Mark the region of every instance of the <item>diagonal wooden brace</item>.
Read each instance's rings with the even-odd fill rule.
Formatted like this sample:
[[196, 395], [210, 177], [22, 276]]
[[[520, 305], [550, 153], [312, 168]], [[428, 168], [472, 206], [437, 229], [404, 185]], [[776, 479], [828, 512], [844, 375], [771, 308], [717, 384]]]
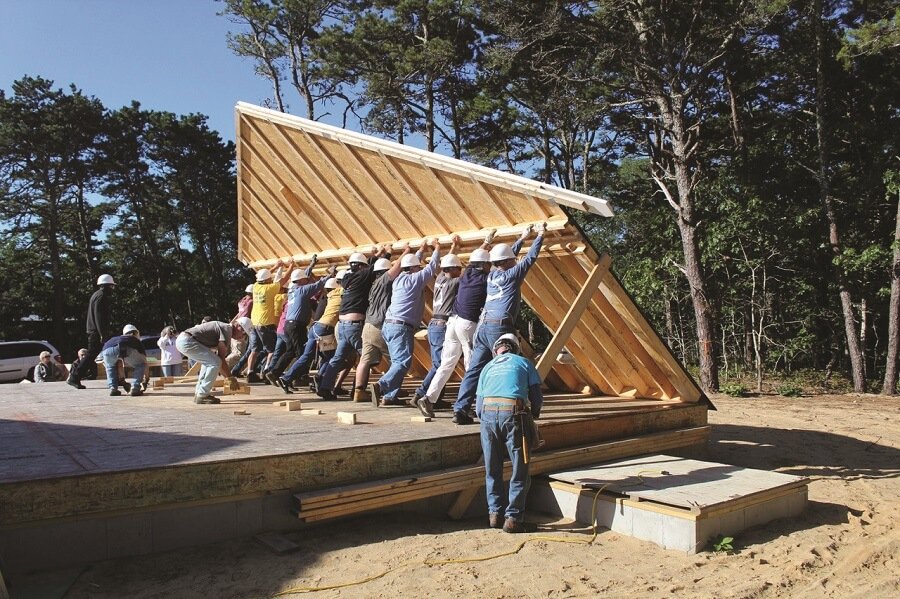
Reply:
[[541, 356], [536, 366], [538, 373], [543, 381], [554, 365], [559, 352], [563, 349], [601, 282], [608, 272], [611, 264], [611, 257], [607, 254], [603, 254], [595, 265], [561, 323], [546, 349]]

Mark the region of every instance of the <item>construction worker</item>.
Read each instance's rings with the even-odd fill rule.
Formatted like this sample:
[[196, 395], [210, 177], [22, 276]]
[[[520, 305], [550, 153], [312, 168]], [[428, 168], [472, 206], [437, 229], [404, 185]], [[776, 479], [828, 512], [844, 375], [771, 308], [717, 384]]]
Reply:
[[231, 375], [226, 362], [232, 337], [241, 338], [255, 328], [250, 318], [240, 317], [232, 324], [219, 321], [210, 321], [195, 326], [180, 333], [176, 340], [176, 347], [184, 355], [201, 364], [193, 401], [197, 404], [220, 404], [220, 399], [210, 394], [218, 372], [220, 371], [232, 391], [239, 388], [236, 378]]
[[[486, 301], [478, 326], [469, 367], [464, 375], [454, 407], [453, 422], [460, 425], [472, 424], [474, 420], [469, 413], [474, 403], [478, 379], [485, 364], [491, 360], [493, 343], [503, 334], [514, 333], [521, 303], [521, 285], [528, 271], [536, 261], [542, 245], [546, 224], [542, 223], [538, 228], [538, 233], [527, 255], [517, 263], [515, 249], [504, 243], [497, 244], [491, 249], [489, 257], [494, 268], [488, 275]], [[523, 231], [522, 240], [532, 231], [530, 226]]]
[[422, 246], [430, 245], [433, 250], [431, 260], [427, 266], [423, 268], [418, 255], [405, 254], [400, 261], [401, 271], [393, 281], [391, 303], [386, 313], [382, 332], [390, 353], [391, 365], [388, 371], [376, 382], [370, 384], [371, 400], [375, 406], [404, 405], [402, 401], [397, 398], [402, 382], [412, 363], [414, 335], [421, 323], [424, 310], [424, 289], [440, 270], [440, 241], [435, 237]]
[[285, 270], [283, 261], [278, 260], [274, 274], [268, 269], [262, 269], [256, 273], [256, 282], [253, 287], [253, 304], [250, 317], [253, 324], [254, 335], [251, 339], [250, 352], [247, 369], [247, 382], [260, 382], [254, 371], [259, 353], [265, 350], [269, 355], [269, 360], [274, 351], [277, 338], [277, 324], [281, 313], [276, 310], [276, 298], [282, 291], [286, 284], [293, 266], [293, 260]]
[[458, 290], [459, 278], [462, 272], [462, 265], [457, 255], [461, 241], [458, 235], [453, 235], [450, 252], [441, 258], [440, 266], [441, 271], [434, 283], [432, 301], [432, 315], [428, 325], [427, 333], [430, 351], [431, 365], [429, 370], [419, 387], [414, 392], [412, 403], [417, 405], [418, 400], [426, 395], [428, 388], [441, 364], [443, 347], [447, 330], [447, 324], [452, 312]]
[[118, 363], [121, 359], [125, 365], [133, 368], [134, 381], [130, 386], [126, 381], [121, 383], [127, 393], [133, 396], [140, 396], [142, 392], [142, 382], [147, 365], [146, 358], [146, 352], [139, 338], [141, 333], [134, 325], [128, 324], [123, 328], [121, 336], [112, 337], [103, 345], [101, 354], [105, 369], [110, 396], [120, 396], [118, 370]]
[[[486, 493], [490, 528], [500, 528], [509, 533], [524, 532], [525, 503], [528, 487], [528, 468], [525, 445], [529, 442], [530, 422], [523, 422], [523, 414], [528, 413], [534, 418], [539, 418], [543, 400], [540, 377], [531, 361], [521, 356], [517, 336], [511, 332], [500, 336], [493, 344], [494, 358], [483, 367], [478, 381], [476, 410], [480, 423], [481, 444], [484, 456]], [[504, 493], [503, 466], [505, 456], [509, 457], [512, 469], [508, 493]]]
[[287, 349], [265, 375], [269, 382], [281, 388], [287, 393], [292, 393], [287, 384], [280, 378], [293, 359], [301, 355], [307, 340], [307, 329], [312, 313], [312, 297], [319, 293], [334, 275], [336, 270], [335, 266], [330, 267], [327, 276], [314, 282], [310, 282], [312, 271], [316, 262], [316, 256], [313, 256], [312, 261], [305, 271], [296, 268], [291, 274], [291, 284], [288, 289], [288, 297], [286, 305], [286, 317], [284, 331], [287, 342]]
[[[251, 283], [245, 287], [245, 294], [238, 302], [238, 310], [236, 314], [230, 322], [235, 322], [237, 318], [244, 317], [250, 317], [253, 304], [253, 284]], [[249, 359], [251, 348], [251, 342], [255, 334], [252, 332], [244, 338], [246, 348], [240, 357], [232, 367], [231, 375], [238, 377]]]
[[319, 369], [316, 383], [317, 393], [324, 399], [333, 399], [333, 390], [339, 373], [353, 364], [354, 357], [362, 353], [362, 331], [370, 291], [375, 279], [374, 263], [380, 258], [390, 258], [390, 246], [386, 245], [380, 248], [373, 246], [370, 258], [359, 252], [352, 253], [348, 260], [348, 268], [341, 283], [343, 291], [339, 315], [340, 323], [337, 330], [337, 349], [329, 362]]
[[[434, 408], [461, 355], [463, 359], [464, 368], [468, 369], [477, 322], [485, 302], [487, 278], [491, 266], [488, 248], [492, 241], [494, 232], [490, 232], [486, 237], [482, 245], [470, 254], [469, 262], [459, 279], [457, 291], [447, 324], [439, 366], [422, 396], [414, 398], [415, 404], [423, 415], [434, 418]], [[513, 251], [517, 253], [525, 238], [521, 237], [513, 246]]]
[[91, 365], [102, 350], [103, 343], [111, 334], [110, 318], [112, 303], [112, 297], [115, 287], [115, 282], [112, 276], [108, 274], [101, 274], [97, 280], [98, 290], [90, 297], [86, 320], [86, 331], [88, 339], [88, 353], [86, 358], [80, 362], [78, 368], [73, 368], [67, 380], [68, 384], [78, 389], [85, 389], [80, 380], [86, 377], [90, 369]]
[[[369, 294], [369, 300], [362, 332], [362, 350], [355, 374], [353, 401], [359, 402], [370, 400], [367, 388], [371, 368], [378, 365], [384, 357], [389, 359], [389, 352], [382, 334], [382, 328], [386, 312], [391, 300], [393, 280], [400, 271], [400, 260], [395, 261], [393, 267], [389, 259], [379, 258], [374, 264], [375, 278]], [[401, 258], [410, 252], [408, 242], [404, 247]], [[394, 268], [393, 277], [387, 274]]]
[[[324, 284], [324, 290], [328, 292], [324, 298], [320, 298], [317, 312], [321, 311], [313, 326], [309, 328], [307, 341], [302, 354], [287, 371], [282, 374], [277, 385], [286, 393], [290, 393], [295, 381], [308, 374], [318, 350], [324, 363], [327, 363], [333, 355], [337, 344], [335, 336], [335, 329], [338, 319], [343, 292], [341, 281], [344, 277], [344, 271], [340, 271], [334, 278], [328, 278]], [[324, 399], [333, 399], [334, 395], [330, 391], [324, 395]]]

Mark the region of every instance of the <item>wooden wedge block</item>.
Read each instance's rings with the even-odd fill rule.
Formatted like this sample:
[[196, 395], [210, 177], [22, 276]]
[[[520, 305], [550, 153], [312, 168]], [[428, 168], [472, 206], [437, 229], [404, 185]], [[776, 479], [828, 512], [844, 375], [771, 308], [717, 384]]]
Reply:
[[239, 390], [231, 390], [230, 387], [225, 386], [223, 389], [223, 395], [234, 395], [238, 394], [249, 395], [250, 393], [250, 386], [245, 384], [241, 384]]
[[319, 415], [323, 414], [322, 410], [316, 409], [301, 409], [300, 412], [301, 415]]
[[297, 411], [301, 410], [301, 400], [289, 400], [285, 402], [285, 407], [287, 411]]
[[175, 382], [175, 378], [172, 376], [162, 376], [164, 377], [159, 377], [159, 381], [160, 380], [165, 384], [171, 384]]
[[411, 422], [419, 422], [423, 423], [432, 421], [432, 418], [427, 416], [413, 416], [410, 418]]
[[356, 412], [337, 412], [337, 422], [343, 424], [356, 425]]
[[164, 381], [160, 379], [155, 379], [152, 383], [152, 389], [159, 390], [163, 389], [165, 388]]
[[224, 388], [224, 380], [220, 379], [218, 379], [213, 382], [213, 388]]
[[278, 407], [285, 407], [287, 404], [287, 400], [281, 400], [279, 401], [274, 401], [273, 400], [272, 405]]
[[244, 410], [240, 410], [238, 411], [234, 411], [233, 414], [237, 416], [240, 415], [250, 415], [250, 413]]

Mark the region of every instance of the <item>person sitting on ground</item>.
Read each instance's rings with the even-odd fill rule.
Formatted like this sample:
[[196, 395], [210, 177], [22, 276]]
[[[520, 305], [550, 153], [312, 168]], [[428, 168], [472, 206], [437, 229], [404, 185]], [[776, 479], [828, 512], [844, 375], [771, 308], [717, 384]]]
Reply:
[[130, 386], [124, 379], [121, 383], [126, 392], [133, 396], [140, 396], [142, 392], [142, 382], [147, 365], [146, 358], [146, 352], [139, 338], [141, 333], [134, 325], [128, 324], [123, 328], [122, 335], [110, 338], [103, 346], [100, 355], [106, 370], [107, 384], [110, 391], [110, 396], [120, 396], [121, 392], [118, 389], [120, 383], [117, 366], [120, 359], [125, 365], [133, 368], [134, 381]]
[[220, 404], [219, 398], [212, 395], [211, 391], [218, 372], [222, 373], [230, 389], [235, 390], [240, 388], [236, 378], [232, 376], [226, 362], [231, 339], [235, 337], [242, 337], [254, 328], [250, 318], [241, 317], [233, 324], [216, 321], [206, 322], [182, 332], [176, 339], [176, 346], [183, 355], [200, 363], [201, 367], [195, 389], [194, 404]]
[[[88, 348], [82, 348], [78, 350], [76, 359], [73, 362], [71, 366], [70, 373], [77, 370], [80, 366], [82, 362], [88, 355]], [[92, 379], [96, 378], [96, 362], [91, 361], [90, 368], [86, 369], [84, 379]]]
[[63, 380], [62, 373], [57, 364], [53, 360], [50, 351], [42, 351], [39, 357], [40, 361], [34, 370], [34, 383], [53, 382]]
[[[523, 414], [529, 412], [534, 419], [539, 417], [543, 401], [539, 374], [531, 361], [521, 356], [518, 339], [514, 333], [500, 335], [493, 346], [494, 358], [484, 366], [480, 374], [476, 394], [476, 412], [480, 422], [480, 432], [485, 468], [485, 479], [490, 528], [500, 528], [509, 533], [524, 532], [525, 503], [528, 487], [528, 470], [523, 443], [536, 445], [529, 422]], [[503, 471], [505, 454], [509, 456], [512, 468], [507, 501], [504, 491]]]
[[160, 364], [163, 376], [180, 376], [182, 372], [183, 355], [176, 348], [175, 343], [177, 336], [174, 326], [167, 326], [161, 332], [157, 344], [161, 351]]

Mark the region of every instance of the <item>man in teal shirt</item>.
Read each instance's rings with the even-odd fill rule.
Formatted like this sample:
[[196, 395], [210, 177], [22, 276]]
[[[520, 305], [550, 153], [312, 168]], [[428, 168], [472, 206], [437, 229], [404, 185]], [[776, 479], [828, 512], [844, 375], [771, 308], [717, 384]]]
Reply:
[[[476, 395], [476, 412], [480, 421], [480, 432], [486, 472], [486, 487], [490, 526], [511, 533], [524, 532], [525, 501], [528, 487], [528, 469], [523, 450], [523, 438], [522, 419], [515, 416], [529, 409], [534, 419], [539, 417], [543, 401], [540, 377], [531, 361], [519, 355], [519, 343], [515, 334], [509, 332], [499, 337], [493, 346], [494, 357], [483, 369], [479, 377]], [[510, 458], [512, 468], [507, 505], [503, 491], [503, 465], [504, 451]]]

